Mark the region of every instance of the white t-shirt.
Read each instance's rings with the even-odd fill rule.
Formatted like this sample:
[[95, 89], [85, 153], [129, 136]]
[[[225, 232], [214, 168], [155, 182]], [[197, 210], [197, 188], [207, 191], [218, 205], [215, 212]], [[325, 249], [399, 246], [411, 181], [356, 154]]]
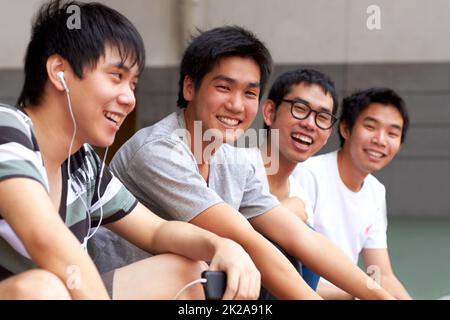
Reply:
[[[307, 219], [307, 223], [311, 226], [313, 226], [314, 220], [312, 207], [306, 192], [296, 179], [291, 176], [289, 178], [289, 197], [297, 197], [303, 201], [308, 218]], [[255, 176], [257, 176], [259, 180], [264, 181], [267, 185], [267, 189], [269, 186], [263, 160], [259, 149], [255, 147], [251, 148], [246, 148], [248, 156], [248, 160], [252, 163], [255, 168]]]
[[342, 181], [339, 174], [337, 162], [337, 150], [330, 153], [314, 157], [298, 165], [292, 175], [302, 186], [312, 206], [314, 217], [314, 228], [329, 239], [342, 250], [357, 264], [360, 251], [365, 248], [387, 248], [386, 232], [387, 227], [385, 188], [372, 174], [367, 176], [360, 191], [354, 192], [348, 189]]

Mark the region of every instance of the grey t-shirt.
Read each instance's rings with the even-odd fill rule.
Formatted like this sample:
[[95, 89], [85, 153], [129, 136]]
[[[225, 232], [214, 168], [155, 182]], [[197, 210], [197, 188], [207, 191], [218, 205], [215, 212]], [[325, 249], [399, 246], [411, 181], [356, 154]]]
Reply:
[[128, 141], [123, 145], [113, 158], [110, 166], [114, 173], [135, 196], [145, 205], [155, 213], [168, 220], [189, 221], [206, 209], [218, 203], [225, 202], [240, 212], [248, 219], [266, 212], [279, 204], [278, 200], [270, 194], [266, 184], [256, 175], [254, 165], [247, 160], [245, 150], [224, 144], [216, 151], [211, 159], [209, 172], [208, 185], [200, 174], [193, 154], [185, 141], [186, 136], [184, 112], [171, 114], [154, 125], [140, 130]]

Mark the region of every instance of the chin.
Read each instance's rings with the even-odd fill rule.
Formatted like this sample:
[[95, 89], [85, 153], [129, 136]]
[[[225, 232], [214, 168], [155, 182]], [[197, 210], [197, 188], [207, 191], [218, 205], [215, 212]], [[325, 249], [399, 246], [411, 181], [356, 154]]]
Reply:
[[90, 144], [100, 148], [105, 148], [109, 147], [114, 143], [115, 137], [110, 138], [98, 139], [96, 140], [88, 143]]

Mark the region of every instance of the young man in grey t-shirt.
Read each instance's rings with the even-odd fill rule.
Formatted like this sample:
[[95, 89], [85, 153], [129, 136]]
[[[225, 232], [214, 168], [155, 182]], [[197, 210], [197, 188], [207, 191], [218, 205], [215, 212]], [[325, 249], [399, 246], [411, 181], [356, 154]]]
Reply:
[[369, 289], [367, 285], [368, 277], [326, 239], [308, 228], [297, 216], [286, 209], [265, 189], [262, 181], [255, 177], [255, 168], [247, 162], [241, 151], [224, 143], [234, 141], [250, 126], [257, 112], [259, 101], [271, 69], [271, 58], [267, 49], [253, 34], [239, 27], [221, 27], [204, 32], [194, 38], [184, 54], [181, 64], [178, 105], [182, 110], [178, 115], [172, 114], [153, 126], [140, 131], [121, 148], [112, 161], [112, 169], [124, 183], [141, 201], [163, 217], [190, 222], [240, 243], [249, 254], [261, 273], [263, 285], [276, 297], [283, 299], [321, 298], [303, 280], [289, 261], [266, 237], [278, 244], [289, 253], [338, 286], [360, 298], [392, 298], [387, 292], [380, 288]]

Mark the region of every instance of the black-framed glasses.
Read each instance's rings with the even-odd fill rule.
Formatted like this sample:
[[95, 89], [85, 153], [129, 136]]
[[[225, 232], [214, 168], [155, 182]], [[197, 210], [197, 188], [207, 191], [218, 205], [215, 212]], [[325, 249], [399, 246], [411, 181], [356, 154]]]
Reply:
[[309, 106], [307, 102], [299, 99], [295, 99], [291, 100], [287, 99], [282, 99], [282, 101], [287, 102], [291, 104], [291, 112], [292, 116], [296, 119], [301, 120], [308, 118], [313, 111], [315, 115], [314, 119], [316, 124], [320, 129], [325, 130], [329, 129], [333, 126], [337, 119], [334, 115], [328, 112], [322, 111], [318, 111], [314, 110]]

